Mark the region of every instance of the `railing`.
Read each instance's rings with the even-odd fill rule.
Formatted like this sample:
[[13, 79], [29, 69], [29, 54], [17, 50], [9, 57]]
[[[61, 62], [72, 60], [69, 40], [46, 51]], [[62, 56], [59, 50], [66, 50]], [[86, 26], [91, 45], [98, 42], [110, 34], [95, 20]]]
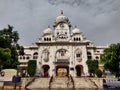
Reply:
[[53, 80], [53, 76], [51, 76], [49, 83], [49, 90], [51, 89], [51, 84]]
[[71, 75], [67, 77], [70, 77], [71, 81], [73, 85], [73, 90], [74, 90], [75, 87], [73, 78]]
[[28, 82], [26, 83], [25, 88], [31, 84], [31, 83], [35, 81], [35, 77], [31, 78], [33, 79], [28, 78]]

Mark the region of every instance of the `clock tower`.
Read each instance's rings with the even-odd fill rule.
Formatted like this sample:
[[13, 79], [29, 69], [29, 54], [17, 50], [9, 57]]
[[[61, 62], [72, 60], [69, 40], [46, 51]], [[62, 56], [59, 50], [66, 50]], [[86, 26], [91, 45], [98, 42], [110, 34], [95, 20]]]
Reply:
[[68, 18], [67, 17], [63, 15], [63, 11], [61, 11], [61, 15], [58, 16], [55, 21], [53, 27], [54, 25], [54, 31], [55, 29], [54, 34], [56, 42], [57, 41], [61, 41], [59, 42], [64, 41], [62, 42], [66, 41], [69, 41], [70, 39], [70, 33], [71, 25]]

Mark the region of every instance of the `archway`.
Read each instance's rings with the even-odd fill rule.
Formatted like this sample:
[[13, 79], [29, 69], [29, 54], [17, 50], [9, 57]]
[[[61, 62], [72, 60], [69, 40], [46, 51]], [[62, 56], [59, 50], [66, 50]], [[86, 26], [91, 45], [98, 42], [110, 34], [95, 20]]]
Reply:
[[76, 68], [76, 76], [81, 76], [83, 72], [83, 66], [82, 65], [78, 65], [74, 68]]
[[49, 65], [44, 65], [42, 66], [43, 70], [43, 75], [44, 77], [48, 77], [49, 75], [49, 69], [50, 69]]
[[66, 66], [59, 65], [57, 66], [56, 67], [56, 76], [65, 77], [63, 76], [68, 76], [69, 72], [69, 66], [65, 65]]

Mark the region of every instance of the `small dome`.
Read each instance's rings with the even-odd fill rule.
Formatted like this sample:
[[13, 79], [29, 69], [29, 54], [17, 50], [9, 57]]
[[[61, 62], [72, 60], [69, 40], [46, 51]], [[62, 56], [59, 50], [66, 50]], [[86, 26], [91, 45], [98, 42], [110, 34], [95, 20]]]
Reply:
[[63, 11], [61, 11], [61, 15], [60, 15], [56, 18], [55, 23], [57, 24], [61, 22], [69, 22], [69, 19], [65, 16], [63, 15]]
[[49, 27], [43, 31], [43, 34], [52, 34], [52, 31]]
[[72, 31], [73, 34], [77, 34], [81, 32], [80, 31], [79, 29], [75, 27]]

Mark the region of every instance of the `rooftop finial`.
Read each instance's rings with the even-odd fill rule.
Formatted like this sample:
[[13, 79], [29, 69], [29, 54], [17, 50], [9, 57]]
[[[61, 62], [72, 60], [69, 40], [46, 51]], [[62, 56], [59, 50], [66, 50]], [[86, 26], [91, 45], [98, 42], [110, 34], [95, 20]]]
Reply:
[[50, 28], [50, 25], [48, 25], [48, 28]]
[[63, 10], [61, 10], [61, 14], [63, 14]]
[[75, 27], [76, 28], [77, 28], [76, 24]]

